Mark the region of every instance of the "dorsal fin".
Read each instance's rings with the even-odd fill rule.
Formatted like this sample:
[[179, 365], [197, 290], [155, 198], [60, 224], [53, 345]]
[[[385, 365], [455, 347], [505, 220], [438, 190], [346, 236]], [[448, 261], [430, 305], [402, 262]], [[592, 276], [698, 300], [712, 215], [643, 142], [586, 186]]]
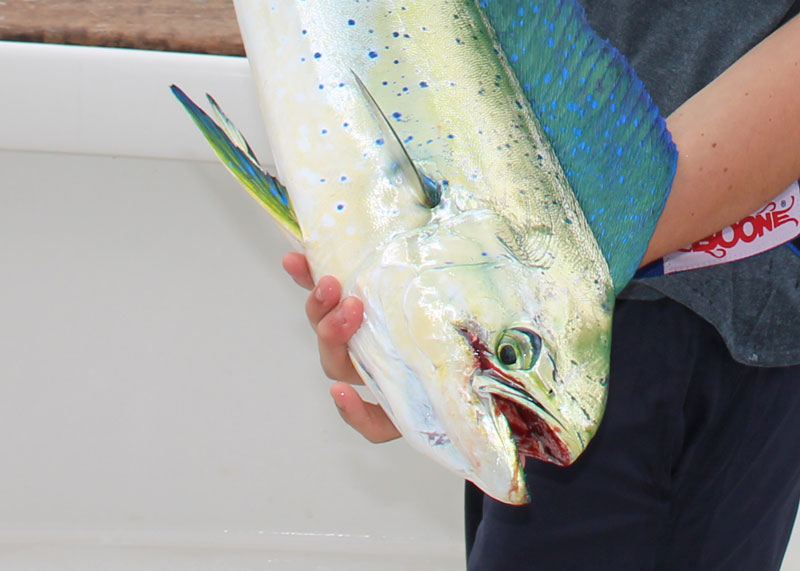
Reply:
[[642, 84], [621, 54], [591, 29], [583, 9], [576, 0], [481, 0], [480, 4], [496, 34], [506, 56], [548, 137], [609, 265], [615, 289], [619, 292], [634, 274], [642, 258], [670, 189], [677, 162], [677, 152], [665, 124]]
[[406, 172], [408, 180], [415, 180], [419, 182], [419, 199], [422, 204], [430, 208], [437, 206], [441, 199], [441, 185], [420, 171], [413, 162], [396, 132], [372, 95], [357, 74], [353, 71], [355, 81], [368, 105], [380, 126], [384, 141], [394, 168], [398, 168]]
[[189, 113], [222, 162], [258, 202], [266, 209], [285, 231], [302, 243], [302, 233], [285, 188], [279, 181], [270, 175], [261, 167], [249, 145], [241, 134], [220, 109], [212, 98], [208, 96], [213, 112], [222, 125], [218, 125], [179, 88], [173, 85], [171, 89], [173, 93]]

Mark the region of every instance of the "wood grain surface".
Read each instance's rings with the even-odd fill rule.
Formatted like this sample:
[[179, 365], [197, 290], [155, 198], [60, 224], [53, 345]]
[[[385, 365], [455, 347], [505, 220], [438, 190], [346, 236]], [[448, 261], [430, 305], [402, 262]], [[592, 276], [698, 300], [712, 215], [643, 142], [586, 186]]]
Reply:
[[0, 0], [0, 40], [6, 40], [134, 48], [141, 49], [239, 55], [244, 53], [231, 0]]

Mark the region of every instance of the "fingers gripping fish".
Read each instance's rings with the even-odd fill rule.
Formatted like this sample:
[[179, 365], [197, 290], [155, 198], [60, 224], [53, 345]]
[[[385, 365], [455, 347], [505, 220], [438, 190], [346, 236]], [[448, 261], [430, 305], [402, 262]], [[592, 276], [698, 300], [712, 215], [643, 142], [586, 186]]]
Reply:
[[172, 88], [230, 170], [305, 250], [314, 277], [330, 274], [341, 279], [345, 291], [364, 300], [364, 322], [348, 346], [356, 368], [410, 444], [500, 500], [517, 505], [529, 501], [520, 454], [568, 466], [582, 453], [600, 423], [606, 399], [611, 323], [615, 295], [631, 277], [645, 249], [674, 174], [675, 154], [662, 120], [623, 59], [587, 27], [582, 9], [574, 2], [236, 0], [236, 8], [278, 171], [276, 178], [263, 171], [244, 139], [211, 99], [215, 122], [176, 88]]

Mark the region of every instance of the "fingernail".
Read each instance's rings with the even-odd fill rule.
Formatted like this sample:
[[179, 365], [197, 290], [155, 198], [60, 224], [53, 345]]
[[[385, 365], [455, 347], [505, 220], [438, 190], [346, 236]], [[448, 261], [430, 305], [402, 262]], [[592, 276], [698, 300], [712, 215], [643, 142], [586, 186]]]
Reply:
[[[345, 412], [345, 408], [338, 400], [334, 399], [334, 403], [340, 413], [344, 413]], [[344, 398], [345, 394], [344, 392], [340, 392], [338, 397]]]
[[314, 296], [317, 301], [322, 302], [324, 299], [324, 297], [322, 289], [319, 284], [317, 285], [314, 291]]

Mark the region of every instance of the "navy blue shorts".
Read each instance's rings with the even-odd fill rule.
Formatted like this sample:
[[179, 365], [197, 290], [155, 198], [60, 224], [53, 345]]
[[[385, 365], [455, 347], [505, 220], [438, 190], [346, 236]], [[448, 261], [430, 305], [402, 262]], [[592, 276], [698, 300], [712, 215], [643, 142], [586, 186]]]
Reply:
[[765, 571], [779, 568], [794, 523], [800, 492], [800, 366], [777, 368], [748, 367], [733, 361], [716, 330], [702, 319], [674, 301], [619, 301], [615, 315], [607, 412], [593, 443], [576, 463], [566, 469], [528, 459], [526, 476], [533, 503], [516, 508], [489, 499], [469, 483], [466, 492], [466, 528], [469, 569], [478, 571], [501, 570], [616, 570], [728, 570]]

